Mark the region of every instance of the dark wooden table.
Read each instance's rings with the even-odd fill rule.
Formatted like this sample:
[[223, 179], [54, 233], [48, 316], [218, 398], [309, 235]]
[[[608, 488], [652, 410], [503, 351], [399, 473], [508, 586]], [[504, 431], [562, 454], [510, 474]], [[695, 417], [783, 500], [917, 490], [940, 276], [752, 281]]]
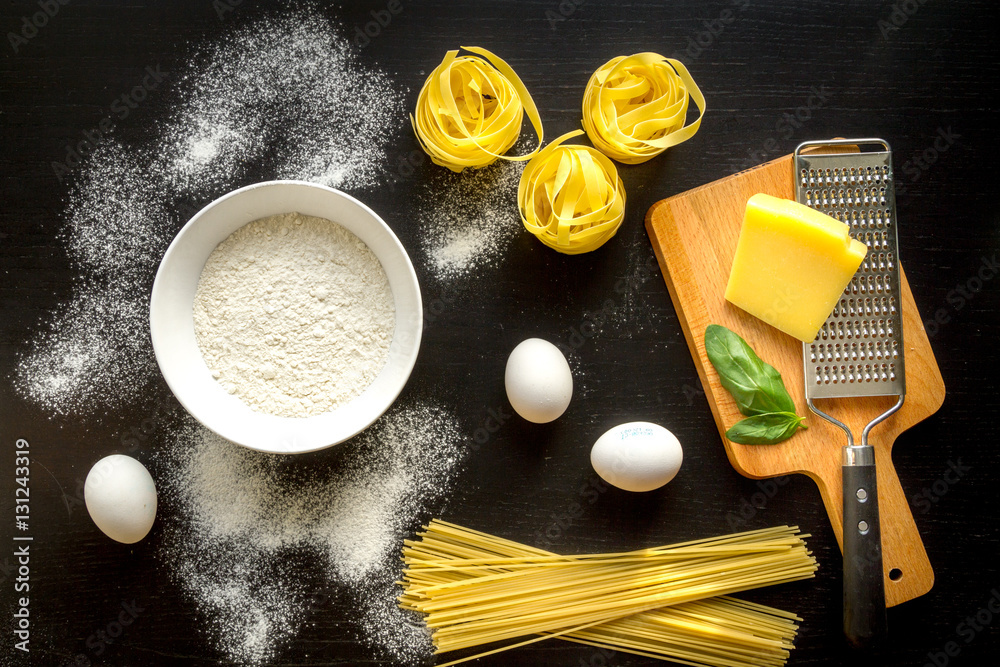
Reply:
[[[505, 405], [502, 377], [507, 352], [527, 335], [566, 339], [629, 273], [652, 257], [642, 219], [653, 202], [783, 154], [805, 139], [877, 135], [890, 141], [905, 192], [898, 199], [902, 258], [949, 392], [941, 412], [900, 437], [894, 460], [937, 575], [931, 593], [888, 611], [891, 635], [885, 648], [858, 655], [846, 650], [840, 633], [840, 555], [814, 483], [795, 477], [762, 504], [757, 482], [741, 477], [728, 464], [707, 404], [694, 390], [699, 382], [661, 277], [629, 282], [621, 322], [601, 329], [574, 352], [579, 392], [566, 416], [543, 430], [512, 418], [467, 458], [448, 501], [430, 510], [454, 521], [527, 542], [560, 520], [560, 551], [614, 550], [731, 532], [727, 517], [756, 502], [748, 528], [785, 523], [802, 525], [822, 566], [815, 580], [754, 593], [751, 598], [795, 611], [805, 618], [791, 665], [985, 665], [1000, 652], [995, 599], [1000, 601], [1000, 522], [996, 508], [998, 384], [1000, 205], [996, 186], [998, 65], [995, 2], [729, 2], [615, 3], [584, 0], [478, 3], [402, 2], [358, 57], [387, 69], [412, 107], [424, 77], [450, 47], [481, 44], [506, 58], [529, 84], [550, 139], [579, 126], [582, 87], [593, 70], [612, 56], [647, 51], [680, 55], [704, 91], [710, 109], [696, 138], [641, 166], [621, 168], [629, 197], [623, 229], [603, 250], [579, 257], [557, 256], [524, 233], [498, 262], [458, 284], [426, 333], [417, 367], [402, 401], [429, 393], [454, 407], [469, 439], [495, 405]], [[2, 3], [0, 207], [0, 455], [2, 476], [0, 664], [172, 665], [228, 662], [203, 631], [206, 622], [168, 577], [170, 565], [157, 556], [158, 529], [134, 548], [119, 547], [100, 534], [80, 506], [70, 512], [65, 499], [97, 458], [121, 449], [122, 436], [146, 419], [168, 390], [159, 374], [151, 373], [143, 397], [110, 411], [53, 416], [14, 389], [13, 370], [58, 306], [70, 300], [77, 275], [60, 235], [70, 179], [58, 180], [50, 164], [108, 114], [107, 101], [133, 85], [150, 63], [179, 71], [195, 47], [284, 10], [236, 0], [188, 2], [153, 8], [138, 3], [54, 2]], [[570, 520], [560, 519], [591, 475], [587, 455], [594, 438], [616, 422], [655, 420], [677, 433], [685, 447], [685, 466], [674, 483], [642, 496], [610, 490]], [[383, 664], [357, 636], [350, 602], [334, 599], [279, 646], [275, 664]], [[31, 654], [14, 649], [15, 582], [14, 461], [18, 438], [32, 444]], [[411, 212], [416, 191], [439, 169], [425, 162], [395, 188], [363, 188], [352, 192], [382, 213], [408, 248], [417, 247], [421, 232]], [[481, 661], [493, 665], [638, 665], [656, 662], [553, 641]], [[181, 81], [169, 80], [113, 130], [138, 145], [167, 114]], [[316, 9], [351, 37], [389, 4], [375, 1]], [[146, 611], [99, 655], [86, 641], [134, 598]], [[387, 149], [392, 164], [418, 148], [406, 125]], [[133, 455], [148, 462], [168, 438], [155, 429]], [[274, 175], [261, 163], [244, 179], [220, 183], [213, 195]], [[428, 304], [444, 289], [417, 260]], [[162, 502], [160, 521], [170, 517], [171, 504]]]

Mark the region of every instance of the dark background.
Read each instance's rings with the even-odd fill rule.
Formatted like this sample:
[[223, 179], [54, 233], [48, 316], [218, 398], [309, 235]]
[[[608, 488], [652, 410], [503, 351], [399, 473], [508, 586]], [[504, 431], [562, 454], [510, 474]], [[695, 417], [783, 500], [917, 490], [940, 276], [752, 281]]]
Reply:
[[[791, 665], [929, 664], [981, 665], [1000, 652], [999, 617], [968, 640], [956, 626], [985, 607], [1000, 582], [997, 488], [999, 280], [987, 281], [959, 310], [948, 297], [1000, 249], [1000, 202], [997, 197], [997, 11], [993, 2], [712, 2], [635, 3], [563, 2], [402, 2], [403, 9], [361, 55], [387, 69], [414, 102], [425, 73], [457, 45], [482, 45], [501, 55], [521, 74], [537, 102], [549, 139], [579, 126], [582, 87], [595, 68], [613, 56], [644, 51], [678, 54], [728, 8], [735, 18], [699, 53], [682, 57], [707, 97], [709, 110], [696, 138], [641, 166], [621, 168], [630, 200], [619, 236], [598, 252], [570, 258], [549, 251], [525, 234], [513, 242], [502, 262], [466, 283], [428, 329], [407, 394], [432, 389], [458, 410], [469, 434], [504, 400], [502, 377], [507, 351], [530, 334], [561, 340], [611, 294], [616, 282], [652, 255], [642, 221], [653, 202], [791, 151], [799, 141], [836, 136], [878, 136], [892, 143], [897, 176], [906, 186], [898, 201], [901, 255], [923, 319], [943, 308], [950, 321], [934, 328], [931, 339], [949, 394], [938, 414], [899, 437], [894, 461], [908, 497], [932, 487], [958, 459], [971, 470], [932, 503], [912, 507], [937, 576], [930, 594], [889, 610], [890, 640], [884, 649], [852, 656], [840, 636], [840, 555], [818, 493], [812, 481], [796, 475], [746, 523], [748, 528], [785, 523], [801, 525], [821, 565], [817, 579], [749, 595], [805, 617]], [[106, 116], [108, 98], [131, 87], [146, 65], [159, 62], [168, 71], [188, 57], [193, 44], [282, 9], [245, 1], [223, 15], [208, 0], [148, 8], [132, 3], [70, 2], [16, 55], [4, 38], [0, 80], [2, 139], [0, 229], [0, 426], [2, 609], [14, 598], [10, 573], [15, 439], [25, 438], [53, 476], [32, 465], [34, 664], [58, 664], [85, 650], [84, 639], [116, 614], [120, 600], [137, 596], [149, 610], [95, 664], [214, 664], [223, 659], [199, 632], [201, 621], [165, 574], [156, 554], [157, 530], [133, 548], [120, 547], [101, 535], [81, 510], [68, 517], [59, 488], [69, 488], [133, 426], [147, 417], [167, 388], [156, 376], [145, 400], [105, 414], [53, 417], [12, 391], [10, 372], [49, 311], [70, 297], [75, 271], [57, 240], [66, 188], [54, 178], [49, 162], [63, 158], [66, 144]], [[675, 482], [655, 492], [634, 495], [611, 489], [560, 536], [561, 551], [615, 550], [732, 532], [726, 518], [758, 492], [758, 482], [741, 477], [728, 464], [706, 401], [691, 391], [699, 382], [663, 281], [657, 274], [629, 291], [634, 313], [627, 325], [604, 328], [577, 351], [578, 393], [564, 418], [540, 430], [514, 418], [468, 459], [446, 507], [449, 520], [529, 543], [578, 497], [578, 483], [589, 475], [588, 447], [608, 426], [636, 419], [658, 421], [676, 433], [685, 447], [685, 465]], [[376, 664], [365, 645], [352, 641], [350, 603], [334, 601], [279, 653], [280, 664]], [[397, 189], [353, 191], [383, 216], [410, 249], [421, 234], [407, 213], [413, 190], [438, 168], [427, 163]], [[595, 650], [551, 641], [481, 661], [493, 665], [594, 665]], [[169, 85], [116, 127], [125, 138], [139, 138], [170, 101]], [[318, 8], [350, 34], [386, 4], [375, 1]], [[811, 86], [826, 86], [830, 99], [788, 137], [776, 123], [808, 100]], [[36, 3], [3, 1], [0, 26], [5, 35], [38, 9]], [[941, 131], [958, 136], [925, 170], [911, 168]], [[3, 618], [0, 664], [19, 664], [7, 626]], [[417, 146], [405, 127], [392, 150], [404, 157]], [[155, 432], [136, 455], [142, 461], [162, 443]], [[607, 664], [638, 665], [656, 662], [617, 654]], [[941, 654], [949, 641], [961, 648], [957, 658]]]

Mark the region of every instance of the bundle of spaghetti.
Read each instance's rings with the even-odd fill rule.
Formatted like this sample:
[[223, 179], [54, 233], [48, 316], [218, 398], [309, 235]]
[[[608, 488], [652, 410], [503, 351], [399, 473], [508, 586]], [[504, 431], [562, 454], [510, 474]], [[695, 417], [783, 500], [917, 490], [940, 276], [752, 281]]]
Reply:
[[789, 656], [797, 630], [798, 617], [788, 612], [726, 596], [722, 596], [699, 601], [685, 603], [628, 616], [562, 635], [558, 638], [583, 644], [701, 667], [779, 667], [785, 664]]
[[[434, 162], [459, 173], [466, 167], [478, 168], [490, 164], [509, 150], [519, 137], [525, 111], [538, 136], [540, 146], [543, 139], [541, 120], [535, 104], [521, 80], [508, 64], [490, 51], [477, 47], [461, 47], [475, 55], [459, 56], [457, 50], [449, 51], [440, 65], [431, 72], [420, 92], [415, 113], [411, 119], [418, 141]], [[537, 148], [527, 155], [504, 158], [512, 160], [527, 160], [537, 152]]]
[[540, 635], [496, 650], [502, 650], [553, 637], [699, 665], [725, 666], [783, 664], [795, 633], [795, 615], [717, 595], [812, 577], [817, 567], [796, 528], [778, 527], [667, 546], [621, 553], [563, 556], [435, 519], [418, 534], [419, 540], [405, 540], [403, 555], [405, 566], [401, 607], [423, 613], [438, 653], [535, 635]]
[[612, 161], [595, 149], [587, 146], [562, 144], [566, 140], [584, 133], [578, 130], [563, 135], [544, 148], [526, 165], [521, 177], [518, 193], [519, 211], [525, 228], [546, 245], [564, 254], [577, 254], [595, 250], [615, 235], [623, 220], [626, 197], [623, 183]]
[[[606, 63], [593, 74], [586, 87], [583, 102], [583, 124], [594, 146], [613, 159], [629, 164], [641, 163], [690, 138], [698, 131], [705, 108], [704, 96], [683, 64], [655, 53], [640, 53], [629, 56], [619, 56]], [[698, 119], [685, 126], [690, 99], [700, 110]]]

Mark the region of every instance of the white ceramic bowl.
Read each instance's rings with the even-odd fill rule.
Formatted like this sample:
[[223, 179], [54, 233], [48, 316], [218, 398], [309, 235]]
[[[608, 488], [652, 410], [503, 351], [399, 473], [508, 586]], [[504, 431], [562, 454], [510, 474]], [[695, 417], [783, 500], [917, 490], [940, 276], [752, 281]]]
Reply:
[[[182, 229], [166, 251], [157, 273], [150, 300], [151, 337], [155, 356], [165, 380], [181, 404], [206, 427], [232, 441], [256, 450], [275, 453], [300, 453], [321, 449], [344, 441], [366, 428], [388, 409], [403, 388], [417, 359], [422, 330], [422, 302], [417, 278], [406, 251], [392, 231], [378, 215], [353, 197], [324, 186], [300, 181], [272, 181], [247, 186], [223, 196], [202, 209]], [[395, 328], [386, 365], [373, 383], [352, 401], [331, 412], [307, 418], [282, 417], [255, 412], [238, 398], [227, 393], [211, 375], [196, 342], [193, 318], [193, 303], [200, 275], [208, 258], [217, 245], [242, 226], [263, 217], [291, 212], [324, 218], [340, 224], [364, 241], [383, 265], [392, 292], [395, 309]]]

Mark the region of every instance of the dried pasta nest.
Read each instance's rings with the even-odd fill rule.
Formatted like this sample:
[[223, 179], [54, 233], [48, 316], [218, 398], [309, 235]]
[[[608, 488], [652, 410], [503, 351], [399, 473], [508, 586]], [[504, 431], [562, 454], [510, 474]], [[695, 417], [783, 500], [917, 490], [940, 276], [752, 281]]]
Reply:
[[[419, 95], [415, 112], [411, 119], [418, 141], [434, 163], [460, 173], [466, 167], [481, 168], [504, 156], [518, 139], [525, 111], [541, 142], [543, 136], [540, 118], [532, 98], [518, 76], [507, 63], [487, 50], [477, 47], [461, 47], [475, 55], [458, 56], [459, 50], [449, 51], [440, 65], [430, 73]], [[537, 153], [537, 148], [530, 154], [505, 159], [527, 160]]]
[[521, 177], [518, 193], [518, 204], [524, 226], [544, 244], [564, 254], [578, 254], [595, 250], [615, 235], [623, 220], [626, 197], [623, 184], [612, 161], [594, 148], [580, 145], [562, 145], [563, 141], [584, 133], [578, 130], [558, 138], [539, 152], [526, 166]]
[[[625, 164], [637, 164], [648, 160], [669, 148], [689, 139], [698, 131], [705, 108], [705, 98], [682, 62], [653, 53], [641, 53], [629, 56], [619, 56], [607, 62], [593, 74], [586, 88], [583, 103], [583, 125], [592, 143], [607, 156]], [[696, 104], [700, 115], [692, 123], [685, 125], [690, 100]]]

